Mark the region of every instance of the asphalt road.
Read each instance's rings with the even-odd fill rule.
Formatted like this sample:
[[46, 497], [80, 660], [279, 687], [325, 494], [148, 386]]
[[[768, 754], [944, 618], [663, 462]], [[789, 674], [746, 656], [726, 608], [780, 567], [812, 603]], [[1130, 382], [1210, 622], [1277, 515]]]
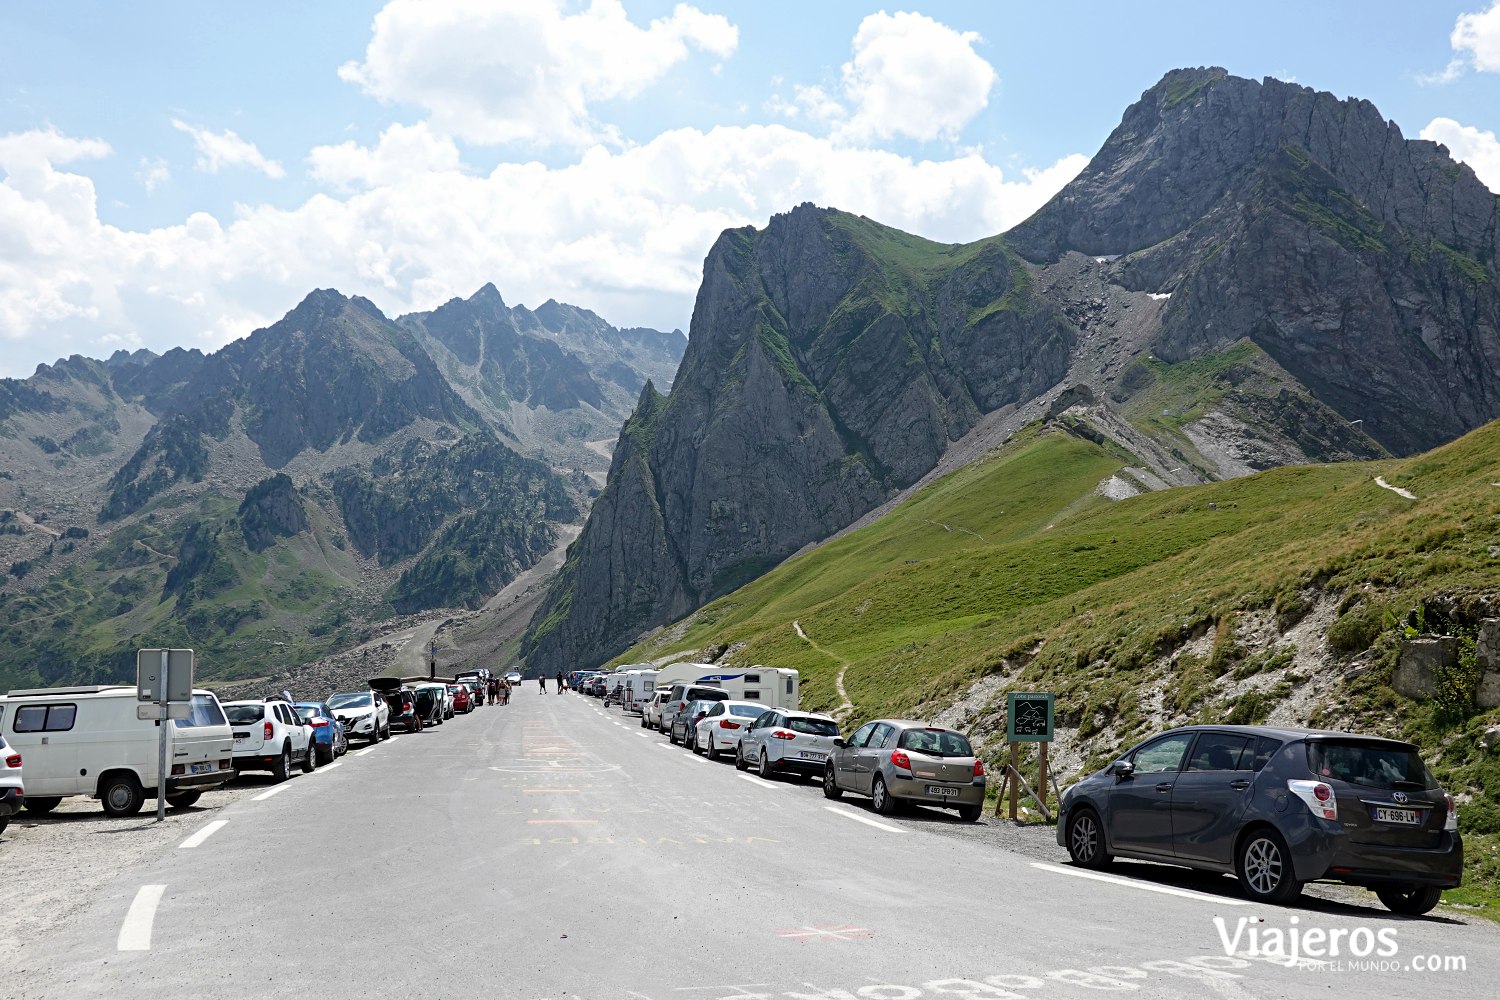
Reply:
[[[1114, 993], [1167, 997], [1492, 996], [1500, 963], [1500, 931], [1493, 925], [1395, 918], [1381, 910], [1314, 900], [1296, 910], [1253, 906], [1234, 896], [1230, 879], [1190, 882], [1144, 865], [1148, 878], [1082, 876], [1058, 852], [1052, 863], [995, 847], [976, 830], [932, 813], [892, 820], [876, 817], [856, 798], [831, 805], [812, 784], [762, 781], [691, 755], [582, 695], [540, 695], [529, 686], [507, 706], [487, 706], [442, 727], [404, 736], [225, 807], [179, 844], [125, 867], [81, 912], [0, 975], [0, 996], [65, 1000], [423, 996], [439, 998], [913, 1000], [926, 997], [1070, 997]], [[1248, 954], [1252, 935], [1342, 931], [1342, 965], [1277, 962]], [[1463, 971], [1418, 972], [1409, 967], [1432, 956], [1462, 958]], [[1236, 941], [1237, 957], [1227, 954], [1216, 918]], [[1350, 955], [1366, 943], [1395, 954]]]

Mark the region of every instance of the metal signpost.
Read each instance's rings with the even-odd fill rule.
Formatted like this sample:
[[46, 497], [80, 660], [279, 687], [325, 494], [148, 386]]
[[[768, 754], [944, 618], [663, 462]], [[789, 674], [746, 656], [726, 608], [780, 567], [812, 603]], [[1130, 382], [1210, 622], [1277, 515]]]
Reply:
[[[1010, 692], [1007, 697], [1007, 738], [1009, 746], [1009, 762], [1002, 790], [1002, 798], [1007, 784], [1009, 789], [1008, 805], [1009, 817], [1012, 821], [1018, 820], [1018, 793], [1022, 785], [1037, 801], [1044, 815], [1048, 815], [1046, 796], [1048, 777], [1048, 748], [1054, 732], [1054, 695], [1049, 693], [1026, 693]], [[1024, 742], [1039, 743], [1039, 769], [1037, 790], [1033, 791], [1021, 775], [1019, 769], [1019, 745]], [[1001, 801], [997, 798], [996, 811], [997, 816]]]
[[138, 703], [137, 719], [156, 719], [158, 731], [157, 821], [164, 821], [166, 804], [168, 725], [171, 720], [189, 718], [194, 675], [194, 651], [190, 649], [139, 649], [137, 657]]

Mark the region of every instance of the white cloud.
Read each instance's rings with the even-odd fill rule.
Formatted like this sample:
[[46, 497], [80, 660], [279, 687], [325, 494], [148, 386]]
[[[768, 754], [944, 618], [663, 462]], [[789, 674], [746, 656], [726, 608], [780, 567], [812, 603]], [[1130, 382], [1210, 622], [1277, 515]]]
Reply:
[[1472, 126], [1465, 126], [1450, 118], [1438, 117], [1420, 131], [1420, 138], [1444, 144], [1454, 158], [1469, 165], [1481, 181], [1494, 192], [1500, 192], [1500, 142], [1493, 131], [1484, 131]]
[[1455, 54], [1443, 70], [1418, 76], [1417, 81], [1423, 84], [1443, 84], [1455, 80], [1470, 68], [1483, 72], [1500, 72], [1500, 0], [1495, 0], [1487, 10], [1459, 15], [1450, 34], [1450, 44]]
[[157, 187], [171, 179], [171, 172], [169, 164], [163, 159], [142, 157], [135, 176], [148, 193], [152, 193]]
[[440, 4], [411, 0], [393, 0], [377, 14], [363, 61], [345, 63], [338, 75], [382, 100], [424, 108], [437, 131], [480, 144], [497, 144], [516, 141], [584, 146], [600, 140], [617, 141], [616, 131], [594, 119], [590, 106], [599, 101], [635, 97], [696, 49], [724, 59], [738, 46], [738, 29], [725, 18], [682, 3], [644, 28], [631, 22], [619, 0], [594, 0], [577, 13], [567, 13], [562, 0], [461, 0]]
[[[585, 305], [619, 325], [686, 326], [705, 254], [722, 229], [765, 221], [804, 200], [842, 208], [945, 242], [967, 241], [1004, 230], [1030, 214], [1083, 167], [1082, 155], [1011, 177], [973, 151], [944, 160], [917, 161], [885, 151], [855, 148], [780, 125], [671, 130], [626, 151], [595, 145], [566, 167], [506, 162], [484, 176], [462, 169], [445, 140], [419, 126], [391, 126], [372, 148], [349, 143], [319, 148], [309, 157], [315, 175], [341, 191], [314, 196], [297, 207], [242, 206], [230, 221], [197, 212], [178, 225], [133, 232], [99, 222], [89, 178], [57, 169], [59, 162], [107, 153], [107, 146], [48, 133], [0, 137], [0, 297], [1, 374], [25, 374], [36, 362], [71, 353], [107, 354], [114, 344], [140, 342], [159, 351], [177, 344], [212, 349], [280, 316], [315, 286], [368, 296], [391, 315], [434, 306], [494, 280], [509, 302], [539, 303], [550, 297]], [[418, 168], [395, 170], [402, 150], [413, 150]]]
[[197, 152], [196, 167], [204, 172], [215, 174], [226, 168], [244, 167], [258, 171], [273, 179], [285, 178], [285, 171], [281, 164], [264, 156], [254, 143], [244, 139], [232, 130], [215, 132], [174, 119], [171, 125], [190, 136]]

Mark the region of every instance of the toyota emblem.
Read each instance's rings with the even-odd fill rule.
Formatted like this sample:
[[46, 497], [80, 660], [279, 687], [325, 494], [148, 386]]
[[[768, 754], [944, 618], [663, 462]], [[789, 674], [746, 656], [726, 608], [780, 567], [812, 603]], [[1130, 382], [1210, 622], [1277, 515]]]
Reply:
[[1393, 793], [1392, 799], [1398, 804], [1406, 804], [1408, 801], [1408, 796], [1406, 792], [1397, 791]]

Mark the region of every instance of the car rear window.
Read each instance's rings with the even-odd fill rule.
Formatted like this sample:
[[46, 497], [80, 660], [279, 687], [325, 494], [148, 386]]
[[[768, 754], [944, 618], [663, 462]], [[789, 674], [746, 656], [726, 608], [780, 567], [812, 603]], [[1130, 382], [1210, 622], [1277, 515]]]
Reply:
[[732, 705], [728, 707], [729, 714], [740, 717], [747, 717], [752, 718], [757, 717], [762, 714], [765, 710], [764, 706], [752, 705]]
[[898, 743], [899, 748], [923, 753], [932, 756], [957, 757], [966, 757], [973, 756], [972, 748], [966, 738], [955, 732], [943, 730], [919, 729], [911, 729], [903, 732]]
[[788, 728], [795, 732], [820, 736], [827, 736], [834, 737], [839, 735], [838, 723], [829, 720], [791, 717], [788, 721]]
[[264, 716], [264, 707], [260, 705], [229, 705], [224, 710], [230, 724], [246, 724], [261, 721]]
[[212, 695], [196, 694], [191, 697], [188, 719], [174, 719], [174, 726], [181, 728], [192, 728], [196, 727], [226, 725], [226, 719], [216, 699]]
[[1316, 776], [1333, 778], [1365, 787], [1385, 789], [1400, 787], [1433, 788], [1438, 786], [1417, 752], [1412, 750], [1380, 744], [1370, 744], [1347, 741], [1310, 741], [1307, 745], [1308, 767]]
[[725, 691], [709, 688], [691, 688], [686, 692], [686, 696], [689, 700], [718, 701], [728, 700], [729, 695]]
[[319, 709], [313, 706], [303, 707], [298, 706], [296, 710], [297, 715], [301, 720], [305, 722], [320, 715]]

